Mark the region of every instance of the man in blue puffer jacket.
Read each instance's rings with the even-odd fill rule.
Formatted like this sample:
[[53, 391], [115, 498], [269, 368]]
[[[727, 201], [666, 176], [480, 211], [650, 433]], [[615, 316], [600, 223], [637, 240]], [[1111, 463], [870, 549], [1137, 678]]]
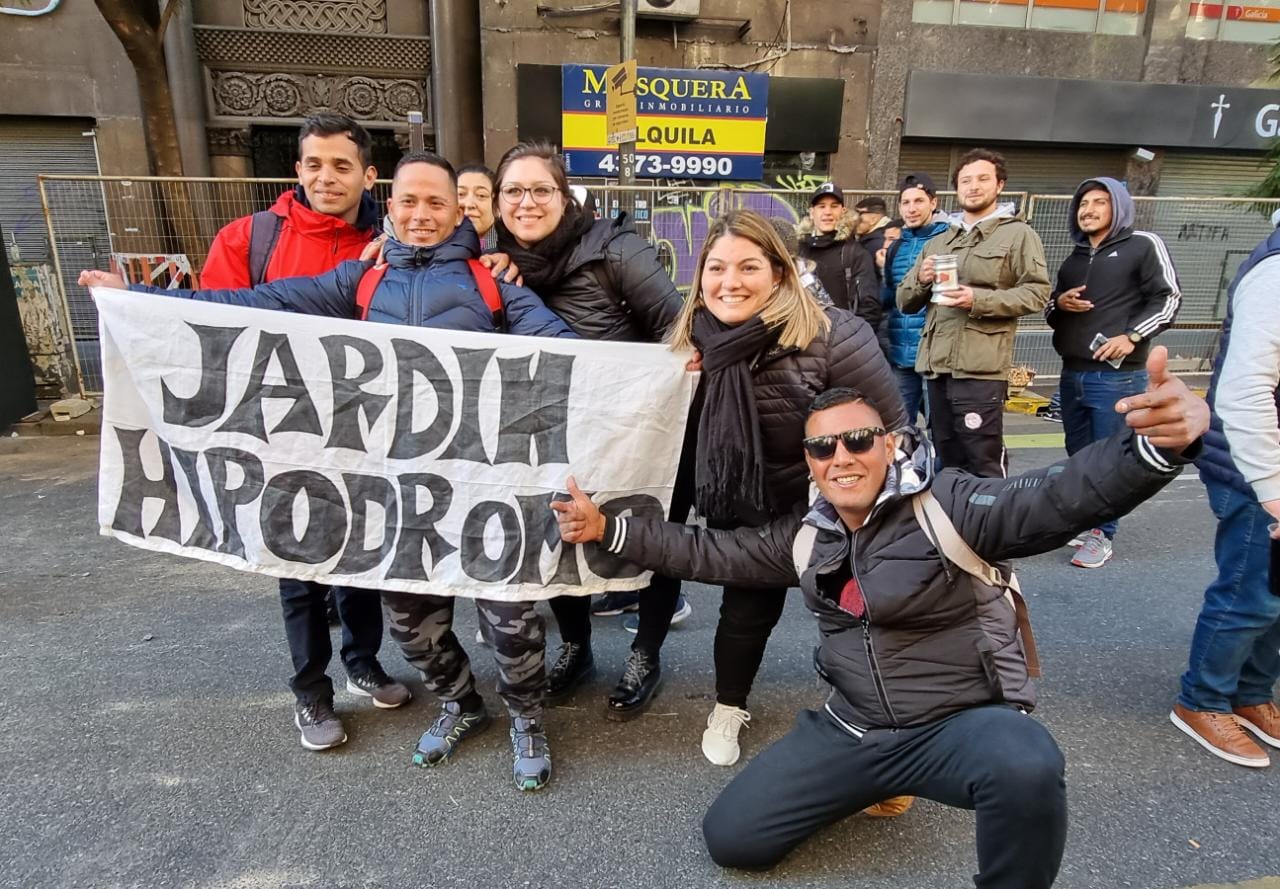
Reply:
[[913, 266], [927, 241], [947, 228], [947, 222], [933, 219], [937, 209], [936, 186], [926, 173], [909, 173], [898, 184], [900, 215], [905, 224], [899, 240], [890, 245], [884, 263], [882, 298], [885, 313], [881, 339], [888, 359], [895, 372], [910, 422], [914, 424], [922, 405], [924, 389], [923, 377], [915, 370], [917, 353], [928, 307], [914, 313], [903, 313], [896, 304], [896, 289]]
[[[372, 295], [367, 320], [425, 327], [486, 332], [500, 329], [498, 320], [485, 302], [468, 262], [480, 254], [479, 238], [458, 204], [456, 174], [448, 161], [429, 153], [411, 153], [402, 158], [395, 170], [388, 207], [390, 231], [381, 251], [386, 267]], [[454, 598], [383, 591], [392, 633], [407, 661], [422, 672], [427, 687], [442, 700], [441, 712], [419, 741], [413, 761], [428, 767], [445, 761], [463, 739], [483, 728], [489, 721], [464, 652], [452, 630]], [[481, 624], [495, 651], [499, 677], [498, 688], [510, 714], [514, 780], [521, 790], [539, 790], [550, 778], [551, 760], [542, 723], [545, 688], [545, 622], [531, 602], [476, 601]], [[349, 261], [318, 277], [282, 279], [250, 289], [183, 291], [136, 286], [132, 289], [220, 303], [345, 318], [358, 318], [357, 293], [371, 261]], [[570, 328], [529, 289], [498, 281], [506, 330], [519, 335], [575, 337]], [[337, 719], [330, 702], [295, 713], [299, 726], [322, 730]], [[106, 273], [86, 270], [79, 278], [83, 286], [126, 287], [122, 279]]]

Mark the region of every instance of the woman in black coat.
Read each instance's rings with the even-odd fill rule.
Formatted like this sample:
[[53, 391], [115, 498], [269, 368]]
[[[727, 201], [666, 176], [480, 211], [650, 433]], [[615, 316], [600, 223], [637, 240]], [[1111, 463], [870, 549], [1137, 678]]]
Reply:
[[[876, 406], [891, 431], [908, 423], [894, 374], [882, 354], [872, 327], [845, 309], [821, 305], [802, 284], [785, 246], [768, 220], [752, 211], [736, 210], [712, 222], [700, 256], [689, 297], [672, 327], [672, 348], [701, 351], [703, 376], [691, 416], [696, 442], [694, 503], [711, 528], [757, 527], [808, 504], [809, 484], [802, 446], [805, 416], [815, 396], [833, 386], [860, 389]], [[732, 765], [740, 755], [738, 733], [750, 718], [746, 703], [769, 637], [783, 610], [786, 589], [725, 587], [715, 639], [716, 701], [701, 742], [705, 757], [716, 765]]]
[[[586, 339], [661, 342], [684, 302], [660, 263], [652, 246], [636, 233], [625, 216], [598, 220], [583, 211], [570, 191], [563, 162], [552, 147], [543, 143], [520, 143], [506, 153], [497, 168], [496, 187], [498, 251], [507, 253], [523, 274], [524, 282], [581, 337]], [[613, 613], [617, 598], [629, 595], [639, 608], [639, 628], [620, 681], [607, 700], [606, 716], [614, 720], [632, 719], [648, 707], [661, 680], [659, 653], [674, 615], [687, 616], [690, 610], [680, 594], [680, 581], [655, 575], [643, 595], [610, 593], [596, 612]], [[591, 603], [587, 596], [561, 596], [550, 600], [564, 643], [548, 675], [548, 701], [562, 700], [595, 672], [591, 644]], [[683, 522], [689, 507], [688, 485], [678, 477], [672, 500], [671, 519]]]

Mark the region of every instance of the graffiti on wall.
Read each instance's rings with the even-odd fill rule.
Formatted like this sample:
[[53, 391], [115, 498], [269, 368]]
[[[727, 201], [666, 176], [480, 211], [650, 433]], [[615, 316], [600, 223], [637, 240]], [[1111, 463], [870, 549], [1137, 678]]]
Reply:
[[681, 292], [687, 292], [691, 286], [698, 257], [713, 219], [732, 209], [750, 209], [766, 217], [778, 217], [795, 224], [799, 219], [797, 208], [787, 201], [788, 196], [767, 191], [758, 183], [737, 184], [732, 191], [726, 190], [676, 193], [672, 192], [669, 199], [664, 200], [665, 195], [659, 193], [652, 209], [650, 237], [667, 272]]

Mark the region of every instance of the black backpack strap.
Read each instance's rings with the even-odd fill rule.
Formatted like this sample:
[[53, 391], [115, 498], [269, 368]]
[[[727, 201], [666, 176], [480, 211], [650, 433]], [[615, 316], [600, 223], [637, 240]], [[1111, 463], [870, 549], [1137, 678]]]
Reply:
[[267, 266], [279, 236], [283, 221], [283, 217], [269, 210], [255, 212], [251, 217], [249, 248], [249, 264], [250, 286], [257, 286], [263, 282]]
[[840, 254], [842, 270], [845, 283], [845, 296], [848, 310], [858, 315], [858, 297], [856, 287], [854, 283], [855, 278], [851, 263], [851, 258], [847, 251], [853, 242], [852, 237], [842, 242]]

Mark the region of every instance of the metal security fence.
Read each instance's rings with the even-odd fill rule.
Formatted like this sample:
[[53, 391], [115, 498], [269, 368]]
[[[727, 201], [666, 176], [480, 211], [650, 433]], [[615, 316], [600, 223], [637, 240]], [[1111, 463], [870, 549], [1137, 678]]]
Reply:
[[[77, 176], [39, 176], [39, 187], [48, 234], [49, 254], [55, 267], [87, 392], [101, 391], [96, 314], [88, 293], [75, 282], [84, 268], [117, 269], [129, 278], [166, 286], [198, 286], [208, 247], [219, 228], [232, 220], [270, 206], [280, 193], [294, 186], [294, 180]], [[1225, 309], [1226, 289], [1239, 264], [1271, 229], [1268, 215], [1280, 202], [1231, 198], [1160, 198], [1136, 198], [1136, 227], [1157, 233], [1166, 241], [1183, 289], [1183, 305], [1176, 328], [1160, 337], [1183, 372], [1208, 369]], [[643, 185], [630, 188], [585, 181], [591, 201], [603, 216], [625, 209], [639, 232], [653, 242], [668, 272], [681, 291], [689, 289], [698, 255], [712, 220], [730, 208], [748, 208], [797, 223], [807, 215], [812, 190], [769, 189], [745, 185], [703, 187]], [[1051, 274], [1072, 248], [1067, 217], [1070, 196], [1009, 193], [1003, 197], [1015, 203], [1043, 239]], [[1014, 361], [1032, 367], [1041, 379], [1057, 376], [1061, 366], [1041, 316], [1021, 319]], [[894, 216], [896, 194], [870, 190], [845, 190], [846, 205], [852, 207], [862, 196], [880, 195]], [[953, 191], [939, 194], [940, 209], [958, 210]], [[385, 203], [391, 183], [381, 179], [374, 187], [374, 198]]]
[[[1202, 372], [1209, 371], [1226, 306], [1227, 290], [1240, 264], [1273, 229], [1269, 215], [1280, 207], [1280, 199], [1135, 197], [1134, 228], [1158, 234], [1166, 245], [1178, 278], [1183, 300], [1175, 326], [1160, 336], [1160, 342], [1169, 348], [1172, 366], [1179, 371]], [[1050, 273], [1054, 273], [1075, 246], [1070, 236], [1069, 219], [1070, 195], [1032, 195], [1028, 207], [1028, 219], [1043, 241]], [[1044, 325], [1033, 319], [1023, 319], [1015, 355], [1046, 375], [1059, 373], [1061, 367]]]

